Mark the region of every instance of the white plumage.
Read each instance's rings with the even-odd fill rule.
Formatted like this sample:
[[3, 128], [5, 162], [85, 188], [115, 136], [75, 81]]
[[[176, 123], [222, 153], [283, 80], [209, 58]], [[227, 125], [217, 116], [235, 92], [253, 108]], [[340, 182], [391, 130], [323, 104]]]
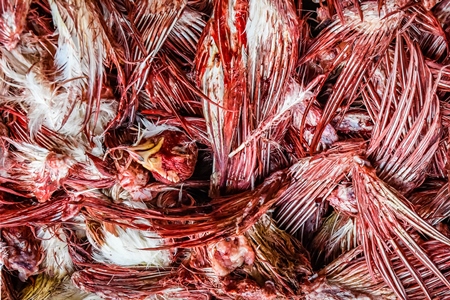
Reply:
[[45, 255], [43, 263], [43, 268], [49, 276], [61, 279], [67, 275], [72, 273], [74, 270], [72, 259], [69, 253], [67, 242], [67, 237], [62, 229], [53, 227], [42, 227], [38, 229], [37, 235], [41, 242], [41, 246], [44, 251]]
[[172, 253], [168, 250], [142, 250], [157, 247], [163, 245], [163, 240], [156, 233], [148, 231], [144, 231], [128, 228], [125, 229], [114, 225], [114, 229], [117, 235], [110, 232], [103, 227], [102, 230], [104, 245], [99, 245], [92, 240], [88, 233], [88, 238], [95, 248], [93, 258], [97, 261], [103, 263], [111, 263], [123, 266], [133, 266], [140, 265], [165, 267], [169, 266], [172, 261]]

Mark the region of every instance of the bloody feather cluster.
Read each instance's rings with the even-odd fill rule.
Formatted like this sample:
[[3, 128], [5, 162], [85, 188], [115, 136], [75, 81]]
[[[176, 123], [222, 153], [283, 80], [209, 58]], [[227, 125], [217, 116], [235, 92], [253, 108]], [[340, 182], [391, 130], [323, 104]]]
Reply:
[[329, 0], [325, 1], [261, 0], [0, 0], [0, 277], [1, 299], [45, 300], [156, 299], [450, 299], [450, 135], [450, 1], [416, 0]]

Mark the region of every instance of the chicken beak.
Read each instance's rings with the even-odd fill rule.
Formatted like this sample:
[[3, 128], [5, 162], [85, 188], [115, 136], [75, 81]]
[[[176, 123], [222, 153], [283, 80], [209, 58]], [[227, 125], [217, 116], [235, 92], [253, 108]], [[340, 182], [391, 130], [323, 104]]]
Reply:
[[130, 148], [138, 162], [140, 164], [146, 169], [152, 172], [153, 174], [156, 173], [167, 180], [175, 183], [180, 181], [179, 177], [175, 171], [166, 171], [163, 167], [162, 163], [162, 159], [159, 155], [155, 155], [160, 151], [164, 143], [164, 137], [161, 137], [156, 143], [149, 141], [143, 144]]
[[164, 137], [160, 138], [156, 144], [152, 141], [148, 141], [144, 143], [134, 147], [130, 147], [129, 150], [130, 150], [136, 154], [135, 157], [136, 158], [138, 163], [139, 163], [145, 168], [150, 171], [154, 171], [154, 169], [153, 165], [155, 164], [154, 160], [152, 158], [153, 155], [160, 151], [164, 142]]

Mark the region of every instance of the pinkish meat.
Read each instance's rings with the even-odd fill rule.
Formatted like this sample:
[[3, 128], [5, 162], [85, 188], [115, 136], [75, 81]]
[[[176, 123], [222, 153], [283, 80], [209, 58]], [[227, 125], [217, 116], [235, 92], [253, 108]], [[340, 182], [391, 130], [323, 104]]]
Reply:
[[43, 202], [48, 201], [53, 193], [60, 188], [62, 181], [68, 176], [70, 167], [74, 163], [66, 156], [50, 152], [46, 158], [45, 167], [42, 171], [37, 177], [36, 186], [34, 193], [39, 202]]
[[208, 255], [210, 259], [212, 267], [215, 273], [219, 276], [223, 276], [227, 275], [236, 269], [244, 264], [250, 265], [253, 264], [255, 258], [255, 254], [252, 248], [245, 237], [243, 235], [224, 239], [217, 243], [208, 247]]
[[136, 162], [132, 162], [128, 168], [123, 170], [124, 171], [119, 172], [118, 177], [119, 182], [122, 187], [127, 191], [131, 193], [138, 191], [144, 188], [148, 182], [150, 177], [148, 171], [146, 170]]
[[[317, 106], [313, 105], [307, 113], [305, 123], [304, 138], [309, 145], [310, 145], [314, 136], [316, 127], [319, 123], [322, 117], [322, 110]], [[334, 128], [330, 125], [326, 125], [319, 143], [321, 149], [325, 149], [329, 147], [338, 140], [337, 134]], [[292, 126], [298, 130], [301, 126], [305, 114], [306, 108], [306, 103], [302, 103], [301, 105], [297, 106], [293, 113]]]
[[353, 187], [350, 185], [340, 185], [328, 196], [327, 200], [331, 203], [330, 204], [341, 212], [347, 213], [351, 215], [358, 213], [357, 206], [357, 202], [354, 191]]
[[351, 110], [346, 112], [342, 119], [338, 117], [333, 120], [334, 127], [337, 131], [345, 133], [370, 134], [373, 128], [373, 123], [369, 115], [366, 111], [358, 110]]

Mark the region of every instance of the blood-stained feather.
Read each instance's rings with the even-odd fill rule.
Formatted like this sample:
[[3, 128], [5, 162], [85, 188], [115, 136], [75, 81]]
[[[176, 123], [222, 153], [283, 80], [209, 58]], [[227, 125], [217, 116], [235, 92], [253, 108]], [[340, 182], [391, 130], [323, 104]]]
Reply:
[[[208, 204], [173, 208], [154, 208], [145, 209], [131, 208], [121, 205], [112, 203], [106, 198], [101, 199], [90, 197], [85, 197], [81, 204], [85, 209], [84, 214], [93, 220], [115, 224], [134, 229], [156, 231], [162, 238], [174, 239], [174, 242], [148, 249], [154, 249], [176, 247], [193, 247], [235, 234], [244, 233], [276, 202], [285, 189], [287, 181], [285, 173], [278, 171], [268, 178], [254, 190], [240, 193], [235, 195], [216, 198]], [[118, 214], [122, 215], [121, 219], [113, 218]], [[141, 222], [146, 219], [149, 223]], [[189, 240], [184, 239], [189, 236]]]
[[[119, 88], [124, 93], [123, 71], [120, 63], [122, 59], [120, 51], [116, 51], [116, 42], [111, 39], [111, 34], [98, 12], [99, 8], [92, 1], [79, 1], [51, 0], [50, 4], [53, 21], [56, 27], [58, 35], [58, 43], [54, 61], [58, 72], [57, 80], [62, 81], [62, 88], [66, 91], [67, 103], [72, 106], [81, 102], [86, 103], [85, 113], [82, 117], [82, 125], [87, 127], [89, 133], [95, 130], [90, 121], [93, 117], [95, 124], [99, 117], [101, 104], [100, 104], [106, 78], [106, 70], [109, 65], [113, 64], [117, 68]], [[66, 114], [73, 114], [71, 109]], [[64, 115], [66, 122], [69, 115]]]
[[388, 299], [390, 300], [397, 299], [395, 295], [392, 291], [383, 281], [379, 273], [375, 273], [375, 278], [370, 274], [364, 257], [361, 257], [362, 251], [362, 247], [358, 247], [342, 255], [329, 264], [318, 273], [318, 278], [319, 280], [323, 278], [331, 285], [352, 291], [355, 293], [364, 293], [375, 298]]
[[22, 143], [18, 143], [8, 139], [8, 141], [15, 151], [9, 151], [2, 166], [0, 173], [0, 177], [13, 186], [15, 190], [25, 194], [33, 195], [41, 202], [48, 201], [53, 193], [59, 189], [63, 183], [64, 179], [69, 175], [69, 171], [72, 165], [76, 162], [68, 156], [55, 153], [31, 144]]
[[424, 296], [428, 299], [432, 299], [432, 290], [428, 288], [418, 270], [418, 266], [413, 263], [413, 257], [417, 260], [417, 264], [433, 274], [435, 279], [440, 281], [444, 285], [449, 287], [450, 283], [431, 258], [417, 242], [411, 232], [420, 233], [441, 244], [442, 249], [448, 249], [450, 245], [450, 240], [430, 225], [417, 214], [408, 200], [399, 193], [376, 176], [374, 170], [363, 164], [355, 163], [352, 172], [352, 182], [357, 202], [357, 227], [359, 243], [363, 246], [365, 258], [370, 274], [375, 277], [375, 269], [398, 297], [405, 298], [407, 294], [406, 290], [407, 286], [403, 284], [398, 273], [394, 267], [394, 260], [404, 267], [415, 284], [421, 289]]
[[168, 49], [169, 53], [179, 60], [181, 64], [193, 65], [198, 44], [202, 33], [206, 25], [204, 19], [206, 16], [200, 12], [192, 8], [188, 5], [183, 11], [181, 15], [175, 24], [172, 31], [170, 32], [166, 42], [164, 45], [163, 49]]
[[[238, 145], [230, 155], [234, 155], [246, 146], [246, 153], [257, 152], [255, 179], [268, 176], [270, 168], [270, 153], [277, 150], [274, 146], [281, 140], [275, 129], [277, 124], [284, 124], [283, 120], [291, 109], [300, 101], [304, 101], [311, 96], [311, 92], [315, 87], [314, 82], [309, 86], [301, 86], [299, 95], [295, 95], [296, 88], [291, 89], [292, 94], [288, 94], [288, 86], [292, 85], [291, 76], [294, 72], [295, 62], [298, 55], [298, 45], [300, 36], [299, 29], [300, 24], [295, 11], [295, 4], [290, 1], [248, 1], [248, 18], [245, 29], [246, 37], [246, 75], [248, 95], [242, 109], [240, 125], [242, 129], [241, 138], [237, 140]], [[236, 174], [231, 176], [239, 178], [240, 173]], [[241, 155], [242, 158], [251, 154]]]
[[129, 118], [132, 123], [135, 118], [139, 102], [140, 94], [148, 79], [151, 64], [177, 22], [186, 6], [186, 0], [162, 0], [154, 1], [144, 0], [135, 2], [126, 0], [125, 3], [126, 10], [119, 13], [118, 21], [120, 25], [123, 19], [128, 21], [133, 34], [128, 36], [130, 48], [127, 59], [128, 63], [125, 67], [125, 74], [127, 78], [127, 86], [131, 89]]
[[43, 203], [36, 204], [24, 203], [12, 205], [4, 205], [0, 206], [0, 211], [2, 218], [0, 221], [0, 226], [4, 228], [9, 227], [15, 227], [28, 224], [39, 225], [45, 226], [45, 225], [58, 223], [60, 220], [66, 221], [70, 219], [78, 213], [81, 208], [77, 202], [70, 202], [70, 200], [66, 198], [59, 198]]
[[163, 109], [172, 116], [182, 115], [187, 116], [197, 116], [201, 114], [201, 104], [198, 98], [203, 95], [189, 80], [178, 65], [170, 60], [166, 55], [161, 54], [153, 63], [149, 76], [149, 80], [146, 84], [145, 88], [147, 92], [148, 100], [144, 98], [141, 104], [144, 109]]
[[[390, 288], [383, 280], [381, 274], [375, 271], [375, 278], [371, 275], [365, 261], [364, 257], [358, 256], [362, 251], [358, 248], [338, 258], [318, 273], [326, 277], [329, 282], [345, 287], [356, 292], [360, 292], [365, 293], [374, 298], [391, 299], [397, 299]], [[446, 299], [449, 295], [449, 289], [424, 266], [418, 260], [414, 258], [411, 252], [406, 251], [405, 255], [411, 258], [411, 264], [415, 268], [429, 290], [433, 299]], [[433, 262], [447, 278], [449, 274], [449, 250], [437, 241], [427, 241], [417, 240], [420, 246], [430, 257]], [[399, 259], [392, 260], [392, 267], [394, 271], [399, 277], [405, 287], [407, 299], [424, 299], [424, 295], [419, 286], [414, 281], [408, 270]]]
[[412, 196], [414, 201], [412, 201], [418, 213], [423, 219], [427, 221], [434, 226], [438, 225], [440, 223], [450, 216], [450, 203], [450, 190], [447, 182], [440, 187], [423, 187], [424, 191], [422, 192], [418, 191], [416, 195], [414, 193]]
[[[198, 48], [195, 65], [198, 85], [209, 99], [203, 101], [203, 109], [210, 142], [214, 155], [213, 175], [211, 184], [213, 195], [220, 195], [220, 189], [225, 189], [227, 180], [228, 156], [232, 149], [233, 144], [240, 134], [238, 125], [240, 109], [246, 102], [247, 94], [245, 84], [245, 50], [246, 40], [245, 25], [247, 21], [248, 9], [248, 1], [240, 0], [234, 3], [230, 1], [217, 2], [212, 16], [205, 29]], [[241, 175], [247, 182], [253, 171], [252, 164], [254, 154], [248, 153], [249, 157], [245, 164], [245, 173]]]
[[31, 0], [2, 0], [0, 4], [0, 42], [6, 49], [10, 51], [16, 47], [20, 40], [23, 32], [26, 28], [26, 18], [29, 11]]
[[[34, 137], [43, 124], [53, 130], [59, 130], [63, 125], [63, 120], [72, 107], [72, 102], [68, 101], [64, 101], [64, 95], [55, 93], [56, 86], [50, 82], [45, 73], [43, 60], [39, 60], [39, 56], [44, 50], [37, 44], [31, 45], [31, 40], [26, 49], [23, 45], [11, 51], [3, 51], [1, 57], [0, 63], [2, 70], [3, 79], [6, 84], [5, 93], [1, 100], [3, 104], [16, 104], [21, 105], [26, 112], [29, 120], [28, 124], [30, 131], [29, 135]], [[45, 57], [45, 52], [41, 54]], [[17, 97], [19, 93], [22, 97]], [[31, 55], [27, 53], [32, 51]]]
[[[425, 6], [420, 4], [416, 5], [413, 5], [407, 8], [408, 13], [414, 16], [414, 21], [408, 29], [409, 35], [414, 38], [417, 38], [421, 49], [424, 56], [435, 61], [446, 62], [449, 51], [448, 37], [443, 27], [444, 25], [441, 20], [443, 16], [440, 16], [439, 13], [428, 11]], [[433, 2], [434, 0], [429, 1]]]
[[168, 267], [172, 262], [174, 254], [176, 250], [158, 250], [152, 251], [147, 249], [164, 245], [164, 240], [154, 232], [148, 231], [142, 231], [130, 228], [125, 228], [113, 224], [92, 222], [87, 221], [86, 230], [87, 237], [94, 250], [93, 253], [93, 259], [98, 262], [106, 264], [112, 264], [122, 266], [133, 266], [144, 265], [148, 267], [152, 266], [163, 267]]
[[405, 193], [419, 186], [424, 180], [432, 158], [438, 148], [441, 131], [440, 104], [436, 92], [437, 86], [417, 46], [406, 36], [397, 36], [393, 57], [389, 51], [386, 58], [379, 64], [385, 74], [386, 81], [379, 90], [380, 96], [379, 100], [366, 97], [365, 102], [375, 102], [366, 106], [376, 107], [374, 126], [368, 150], [369, 157], [377, 170], [380, 177], [401, 192]]
[[0, 259], [2, 298], [17, 296], [24, 299], [249, 299], [450, 299], [449, 152], [450, 133], [449, 0], [412, 0], [329, 0], [325, 1], [279, 0], [0, 0]]
[[277, 204], [277, 208], [275, 218], [281, 228], [291, 233], [295, 233], [316, 211], [319, 207], [317, 202], [326, 200], [326, 198], [343, 179], [349, 174], [354, 156], [361, 154], [364, 150], [364, 143], [360, 141], [352, 143], [338, 143], [328, 151], [314, 156], [301, 159], [288, 170], [288, 175], [291, 179], [291, 183], [282, 194]]
[[123, 268], [116, 266], [112, 267], [97, 265], [75, 272], [72, 278], [75, 286], [85, 291], [97, 294], [102, 298], [111, 299], [142, 299], [155, 294], [162, 294], [167, 290], [166, 277], [171, 273], [172, 269], [165, 270], [161, 268]]
[[332, 71], [342, 64], [344, 65], [334, 86], [333, 91], [325, 106], [323, 116], [318, 126], [312, 142], [312, 150], [316, 149], [326, 125], [330, 123], [335, 117], [336, 112], [345, 101], [347, 109], [361, 91], [362, 85], [362, 79], [365, 74], [372, 74], [377, 64], [374, 58], [384, 53], [395, 36], [396, 29], [400, 27], [404, 12], [396, 10], [391, 6], [387, 11], [383, 10], [378, 14], [376, 1], [368, 1], [361, 4], [361, 10], [364, 16], [361, 21], [358, 8], [350, 7], [344, 10], [343, 14], [345, 19], [344, 24], [336, 17], [332, 24], [323, 31], [314, 41], [300, 61], [301, 65], [319, 56], [326, 56], [336, 50], [340, 49], [332, 63], [325, 72], [327, 73]]

